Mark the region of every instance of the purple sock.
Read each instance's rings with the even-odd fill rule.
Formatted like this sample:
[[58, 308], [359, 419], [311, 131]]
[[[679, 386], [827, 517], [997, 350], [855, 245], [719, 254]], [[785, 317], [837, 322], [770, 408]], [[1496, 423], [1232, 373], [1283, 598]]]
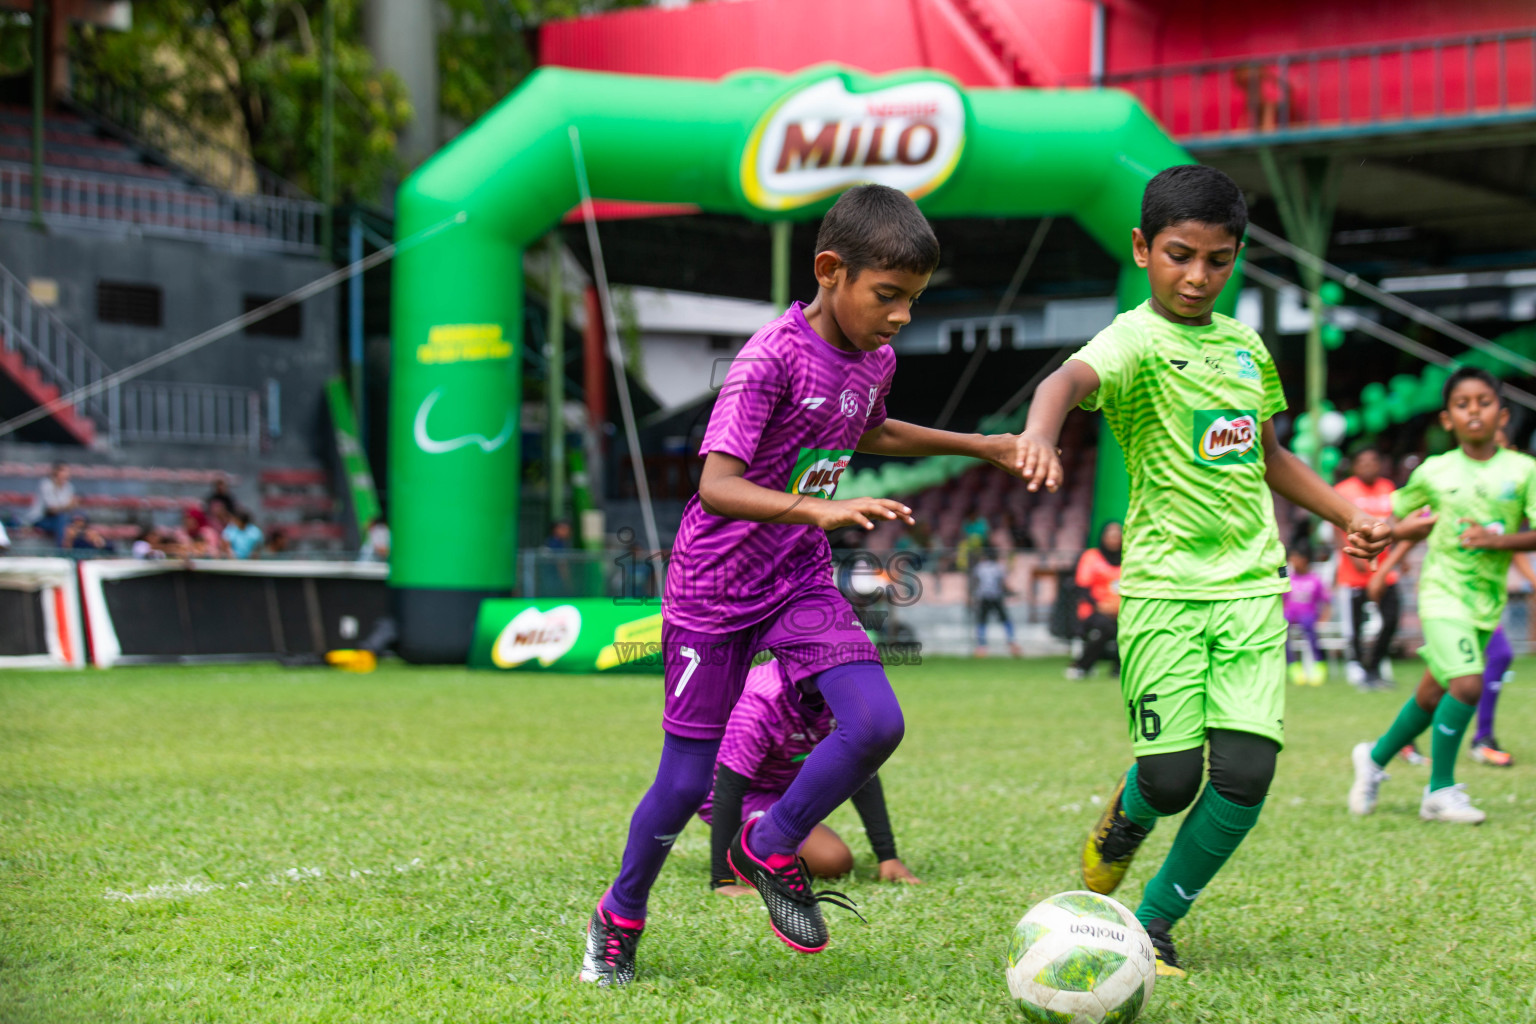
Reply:
[[663, 749], [655, 781], [640, 802], [633, 815], [619, 875], [602, 902], [605, 909], [623, 918], [644, 920], [648, 895], [676, 838], [706, 799], [712, 787], [715, 762], [721, 741], [683, 738], [667, 733], [664, 737]]
[[863, 661], [836, 666], [817, 675], [815, 682], [837, 722], [835, 730], [814, 748], [790, 787], [748, 834], [752, 852], [762, 858], [795, 853], [813, 828], [866, 783], [899, 745], [904, 732], [904, 721], [898, 702], [879, 662]]
[[1473, 742], [1492, 739], [1495, 714], [1504, 676], [1512, 662], [1512, 649], [1501, 625], [1491, 637], [1485, 653], [1485, 666], [1483, 688], [1477, 711], [1477, 725]]

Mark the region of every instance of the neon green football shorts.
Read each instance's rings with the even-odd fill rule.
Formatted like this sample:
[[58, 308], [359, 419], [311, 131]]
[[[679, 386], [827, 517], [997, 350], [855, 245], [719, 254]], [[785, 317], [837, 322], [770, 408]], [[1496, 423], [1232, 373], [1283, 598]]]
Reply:
[[1283, 746], [1286, 623], [1281, 594], [1222, 600], [1188, 600], [1124, 597], [1118, 621], [1118, 643], [1122, 658], [1121, 688], [1136, 756], [1203, 747], [1209, 728], [1231, 729], [1264, 736]]
[[1493, 631], [1479, 629], [1466, 621], [1443, 619], [1430, 619], [1422, 622], [1424, 644], [1416, 652], [1425, 660], [1434, 679], [1443, 686], [1448, 685], [1452, 679], [1469, 676], [1482, 676], [1485, 666], [1484, 653]]

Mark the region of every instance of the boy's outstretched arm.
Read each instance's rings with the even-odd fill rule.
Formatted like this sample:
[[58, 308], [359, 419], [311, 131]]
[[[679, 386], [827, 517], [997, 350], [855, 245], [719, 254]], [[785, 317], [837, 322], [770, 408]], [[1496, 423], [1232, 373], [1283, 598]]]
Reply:
[[1011, 474], [1018, 474], [1013, 462], [1016, 436], [1011, 434], [987, 435], [976, 433], [961, 433], [920, 426], [912, 423], [888, 418], [859, 438], [856, 448], [859, 453], [900, 456], [962, 455], [987, 461]]
[[1016, 471], [1029, 485], [1030, 492], [1043, 487], [1054, 492], [1061, 484], [1063, 475], [1057, 443], [1067, 413], [1100, 387], [1098, 372], [1082, 360], [1070, 359], [1037, 387], [1031, 403], [1025, 428], [1018, 438], [1015, 455]]
[[1379, 601], [1384, 593], [1387, 577], [1403, 560], [1415, 544], [1416, 540], [1403, 539], [1397, 541], [1392, 550], [1382, 557], [1365, 587], [1368, 600]]
[[706, 458], [698, 490], [701, 505], [709, 513], [734, 519], [817, 526], [827, 531], [854, 524], [870, 530], [877, 520], [899, 520], [909, 525], [914, 523], [909, 507], [892, 499], [862, 498], [836, 500], [772, 490], [745, 479], [746, 462], [719, 451], [711, 451]]
[[1519, 552], [1536, 550], [1536, 530], [1527, 530], [1509, 534], [1497, 533], [1489, 530], [1473, 519], [1463, 519], [1459, 522], [1467, 527], [1460, 537], [1460, 546], [1469, 549], [1503, 550]]
[[1358, 558], [1371, 558], [1384, 549], [1393, 538], [1391, 524], [1366, 513], [1340, 495], [1299, 458], [1278, 443], [1271, 420], [1262, 424], [1261, 436], [1265, 460], [1265, 481], [1273, 491], [1294, 504], [1330, 522], [1345, 534], [1344, 553]]

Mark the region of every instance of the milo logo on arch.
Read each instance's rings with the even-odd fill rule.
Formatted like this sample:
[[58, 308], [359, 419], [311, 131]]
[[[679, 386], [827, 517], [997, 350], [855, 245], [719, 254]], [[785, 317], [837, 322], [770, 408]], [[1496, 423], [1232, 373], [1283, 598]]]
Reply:
[[849, 464], [853, 451], [801, 448], [785, 489], [788, 493], [813, 495], [829, 499], [833, 498], [840, 477]]
[[1260, 431], [1256, 410], [1198, 410], [1194, 412], [1192, 436], [1193, 459], [1197, 464], [1218, 466], [1253, 463], [1258, 460]]

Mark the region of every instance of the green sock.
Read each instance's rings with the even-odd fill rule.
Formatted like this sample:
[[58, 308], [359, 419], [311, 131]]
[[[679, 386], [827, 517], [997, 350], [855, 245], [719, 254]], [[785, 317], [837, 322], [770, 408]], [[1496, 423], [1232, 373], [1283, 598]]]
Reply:
[[1127, 773], [1123, 792], [1121, 798], [1121, 806], [1126, 816], [1133, 824], [1146, 829], [1151, 829], [1162, 815], [1148, 803], [1139, 786], [1138, 775], [1138, 765], [1133, 764]]
[[1258, 820], [1263, 803], [1252, 807], [1239, 805], [1223, 797], [1207, 784], [1185, 819], [1162, 866], [1147, 884], [1136, 916], [1143, 925], [1158, 918], [1173, 923], [1185, 916], [1194, 900], [1232, 855]]
[[1455, 783], [1455, 764], [1464, 734], [1476, 709], [1476, 705], [1467, 705], [1448, 693], [1440, 701], [1434, 714], [1431, 748], [1431, 771], [1429, 785], [1431, 791], [1451, 786]]
[[1424, 711], [1411, 695], [1387, 731], [1377, 740], [1372, 752], [1372, 758], [1378, 767], [1385, 767], [1399, 751], [1417, 738], [1432, 723], [1432, 713]]

